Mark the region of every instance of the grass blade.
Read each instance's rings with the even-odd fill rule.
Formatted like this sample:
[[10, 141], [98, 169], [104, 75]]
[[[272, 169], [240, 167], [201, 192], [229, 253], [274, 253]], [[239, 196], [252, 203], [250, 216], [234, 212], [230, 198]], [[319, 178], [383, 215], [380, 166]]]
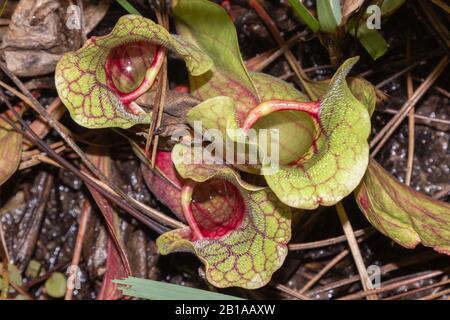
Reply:
[[316, 18], [315, 18], [303, 4], [300, 0], [288, 0], [288, 1], [297, 17], [309, 27], [313, 32], [317, 32], [320, 28], [320, 25]]
[[242, 298], [212, 292], [168, 283], [151, 280], [132, 277], [121, 280], [114, 280], [114, 282], [119, 284], [119, 290], [122, 290], [123, 294], [140, 298], [155, 300], [242, 300]]
[[325, 1], [317, 1], [317, 7], [318, 17], [320, 25], [321, 30], [325, 32], [331, 33], [335, 31], [337, 27], [341, 24], [342, 18], [340, 0], [327, 0]]
[[370, 29], [363, 23], [359, 25], [359, 28], [354, 28], [350, 30], [350, 34], [356, 37], [365, 49], [371, 56], [373, 60], [375, 60], [384, 55], [387, 51], [389, 47], [388, 43], [386, 41], [380, 33], [375, 29]]
[[127, 0], [116, 0], [125, 10], [131, 14], [141, 15], [139, 11]]

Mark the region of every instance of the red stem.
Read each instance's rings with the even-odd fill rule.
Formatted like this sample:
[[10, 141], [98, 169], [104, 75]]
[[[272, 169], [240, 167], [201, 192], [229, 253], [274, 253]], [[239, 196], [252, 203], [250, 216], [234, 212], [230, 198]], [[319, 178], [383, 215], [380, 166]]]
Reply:
[[242, 130], [246, 132], [261, 118], [273, 112], [287, 110], [300, 111], [308, 113], [311, 117], [317, 121], [319, 118], [320, 102], [319, 100], [311, 102], [287, 101], [289, 100], [270, 100], [261, 103], [250, 111], [245, 120], [242, 126]]
[[181, 200], [182, 210], [185, 217], [186, 221], [191, 229], [193, 236], [193, 240], [199, 240], [204, 238], [202, 233], [198, 226], [193, 214], [191, 206], [192, 200], [192, 196], [194, 188], [197, 183], [189, 181], [182, 187], [181, 194]]
[[163, 62], [166, 53], [166, 49], [162, 47], [158, 47], [151, 65], [147, 71], [145, 76], [141, 84], [136, 89], [129, 93], [122, 95], [120, 98], [123, 104], [127, 105], [139, 97], [150, 89], [155, 81]]

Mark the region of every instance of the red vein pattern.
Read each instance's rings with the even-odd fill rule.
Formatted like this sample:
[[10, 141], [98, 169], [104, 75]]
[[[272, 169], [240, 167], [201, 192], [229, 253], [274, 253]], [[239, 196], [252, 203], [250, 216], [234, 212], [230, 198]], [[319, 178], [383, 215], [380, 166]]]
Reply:
[[450, 204], [433, 199], [399, 182], [378, 164], [375, 160], [371, 159], [367, 171], [361, 184], [355, 192], [357, 203], [366, 217], [375, 228], [401, 245], [408, 248], [413, 248], [420, 243], [426, 246], [432, 247], [438, 252], [450, 255]]
[[[147, 67], [155, 48], [161, 46], [172, 50], [185, 60], [190, 73], [197, 75], [204, 73], [211, 67], [212, 63], [210, 59], [194, 45], [186, 42], [177, 36], [169, 34], [162, 26], [156, 24], [150, 20], [136, 15], [128, 15], [121, 17], [111, 33], [102, 37], [92, 37], [78, 51], [65, 54], [57, 64], [55, 75], [55, 81], [59, 96], [69, 111], [73, 120], [83, 126], [91, 128], [118, 127], [127, 128], [140, 123], [150, 123], [152, 114], [143, 112], [136, 112], [136, 107], [128, 108], [128, 103], [124, 104], [118, 89], [126, 91], [137, 88], [142, 82], [142, 76], [147, 69], [134, 71], [135, 78], [130, 77], [130, 82], [122, 82], [125, 77], [117, 77], [117, 71], [123, 71], [119, 66], [112, 64], [110, 58], [119, 55], [123, 57], [129, 54], [140, 54], [139, 59], [134, 60], [135, 67]], [[135, 45], [139, 43], [139, 49]]]

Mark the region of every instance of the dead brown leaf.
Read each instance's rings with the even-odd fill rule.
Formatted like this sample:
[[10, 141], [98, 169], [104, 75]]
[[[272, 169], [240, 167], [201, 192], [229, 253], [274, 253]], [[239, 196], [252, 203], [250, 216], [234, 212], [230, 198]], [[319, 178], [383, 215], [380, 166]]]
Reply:
[[[18, 76], [36, 76], [48, 74], [54, 71], [57, 62], [63, 53], [77, 49], [81, 44], [81, 31], [72, 22], [76, 14], [71, 0], [20, 0], [11, 18], [11, 22], [7, 31], [3, 38], [1, 50], [8, 68]], [[97, 6], [87, 5], [85, 11], [85, 32], [89, 32], [105, 15], [111, 0], [102, 0]]]
[[342, 23], [345, 24], [345, 23], [352, 14], [358, 10], [363, 5], [364, 1], [365, 0], [344, 0], [341, 7], [342, 9]]

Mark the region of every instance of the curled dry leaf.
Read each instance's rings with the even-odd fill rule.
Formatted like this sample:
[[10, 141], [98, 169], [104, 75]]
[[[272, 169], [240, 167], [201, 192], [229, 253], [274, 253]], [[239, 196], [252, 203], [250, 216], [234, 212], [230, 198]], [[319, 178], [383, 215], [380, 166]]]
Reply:
[[[2, 42], [2, 51], [8, 68], [18, 76], [36, 76], [48, 74], [54, 71], [57, 63], [63, 53], [77, 49], [80, 45], [80, 29], [76, 25], [79, 21], [79, 12], [70, 9], [74, 2], [67, 0], [58, 1], [52, 0], [20, 0], [11, 18], [11, 22]], [[91, 31], [105, 15], [112, 0], [103, 0], [97, 5], [87, 2], [84, 4], [86, 32]]]
[[365, 0], [344, 0], [342, 4], [342, 24], [344, 25], [351, 15], [358, 11], [363, 4]]
[[365, 176], [355, 193], [356, 200], [361, 210], [372, 225], [381, 232], [403, 246], [409, 248], [413, 248], [420, 243], [433, 248], [439, 252], [450, 255], [450, 204], [433, 199], [399, 182], [378, 164], [375, 160], [371, 159]]
[[[224, 136], [239, 128], [245, 134], [251, 129], [279, 129], [279, 157], [280, 169], [274, 173], [271, 161], [253, 167], [260, 170], [270, 187], [283, 203], [296, 208], [313, 209], [320, 205], [333, 205], [349, 194], [356, 188], [364, 174], [368, 161], [368, 146], [367, 139], [370, 132], [370, 117], [366, 107], [354, 97], [347, 84], [346, 77], [358, 58], [349, 59], [343, 63], [330, 82], [322, 99], [309, 103], [304, 96], [287, 83], [264, 74], [249, 74], [243, 65], [233, 24], [224, 10], [219, 6], [205, 0], [177, 0], [174, 10], [177, 20], [177, 28], [184, 37], [198, 44], [214, 61], [214, 66], [206, 75], [190, 77], [192, 94], [205, 101], [191, 110], [187, 116], [189, 122], [193, 125], [195, 121], [202, 121], [203, 128], [221, 130]], [[211, 21], [221, 21], [216, 25]], [[257, 141], [261, 146], [264, 141]], [[231, 137], [236, 141], [238, 136]]]
[[[22, 142], [23, 138], [21, 134], [13, 130], [11, 127], [4, 119], [0, 118], [0, 186], [4, 183], [14, 174], [18, 167], [20, 163], [22, 154]], [[2, 114], [6, 117], [8, 117], [13, 120], [14, 118], [9, 111]]]
[[184, 59], [189, 70], [194, 75], [199, 75], [207, 71], [211, 66], [211, 60], [193, 45], [184, 41], [179, 37], [168, 33], [166, 29], [150, 20], [136, 15], [128, 15], [121, 17], [110, 34], [100, 37], [92, 37], [78, 51], [65, 54], [57, 64], [55, 76], [56, 88], [61, 99], [68, 109], [73, 120], [83, 126], [90, 128], [117, 127], [128, 128], [136, 124], [151, 122], [151, 113], [144, 110], [134, 101], [152, 88], [162, 64], [166, 48], [171, 49]]
[[316, 126], [316, 133], [310, 149], [296, 161], [282, 166], [278, 172], [272, 175], [265, 175], [267, 183], [282, 201], [291, 206], [306, 209], [312, 209], [320, 205], [334, 205], [354, 190], [365, 173], [369, 156], [369, 150], [367, 139], [370, 133], [370, 118], [366, 108], [353, 96], [346, 83], [346, 76], [358, 59], [353, 58], [344, 62], [332, 79], [326, 94], [322, 99], [317, 101], [315, 114]]
[[[172, 160], [169, 152], [159, 151], [156, 165], [166, 178], [162, 178], [155, 174], [147, 175], [147, 183], [158, 198], [189, 223], [189, 227], [167, 232], [157, 239], [158, 248], [162, 254], [180, 251], [187, 251], [196, 254], [205, 265], [207, 280], [217, 287], [237, 286], [252, 289], [265, 285], [270, 279], [272, 275], [282, 264], [287, 253], [287, 244], [290, 239], [290, 223], [291, 213], [289, 207], [283, 205], [269, 189], [256, 187], [248, 185], [244, 188], [245, 183], [234, 170], [227, 166], [187, 164], [186, 160], [192, 156], [191, 149], [178, 143], [172, 151]], [[179, 174], [174, 171], [173, 162]]]
[[[8, 273], [8, 283], [11, 283], [17, 286], [21, 286], [23, 283], [21, 272], [14, 264], [10, 263], [9, 263], [5, 271]], [[0, 263], [0, 293], [4, 294], [3, 293], [2, 291], [6, 289], [4, 286], [6, 284], [2, 276], [2, 270], [4, 270], [4, 265], [6, 264]]]
[[55, 272], [46, 280], [45, 285], [45, 289], [47, 294], [51, 297], [56, 298], [63, 298], [66, 291], [66, 286], [67, 280], [64, 274], [59, 272]]

